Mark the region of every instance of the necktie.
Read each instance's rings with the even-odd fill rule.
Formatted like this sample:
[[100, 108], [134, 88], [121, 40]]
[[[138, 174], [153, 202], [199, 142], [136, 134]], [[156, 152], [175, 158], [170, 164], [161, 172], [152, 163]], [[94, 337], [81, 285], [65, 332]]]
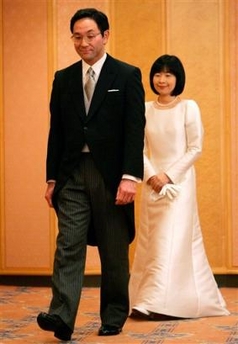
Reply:
[[93, 93], [95, 85], [95, 74], [94, 70], [90, 67], [87, 72], [87, 79], [85, 85], [85, 92], [87, 97], [88, 103], [90, 103]]

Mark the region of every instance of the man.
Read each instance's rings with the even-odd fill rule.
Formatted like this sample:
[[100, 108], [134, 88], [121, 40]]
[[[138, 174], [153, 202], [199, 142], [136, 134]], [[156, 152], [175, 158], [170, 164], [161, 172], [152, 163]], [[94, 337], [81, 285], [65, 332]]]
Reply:
[[[128, 290], [129, 271], [128, 254], [129, 243], [134, 239], [134, 202], [136, 191], [136, 183], [143, 178], [143, 146], [145, 119], [144, 114], [144, 92], [141, 80], [141, 73], [138, 68], [117, 60], [106, 54], [105, 47], [109, 37], [109, 26], [107, 16], [94, 8], [78, 10], [71, 19], [70, 26], [75, 49], [82, 60], [55, 74], [50, 104], [51, 122], [48, 142], [47, 163], [47, 180], [48, 184], [45, 197], [50, 207], [54, 206], [57, 213], [59, 229], [52, 281], [52, 298], [48, 313], [40, 313], [37, 318], [39, 326], [44, 330], [54, 332], [55, 337], [69, 341], [73, 332], [82, 288], [87, 244], [97, 245], [101, 263], [101, 294], [100, 315], [102, 323], [98, 335], [115, 335], [120, 333], [127, 318], [129, 309]], [[87, 94], [94, 89], [93, 96]], [[89, 66], [94, 70], [88, 73]]]

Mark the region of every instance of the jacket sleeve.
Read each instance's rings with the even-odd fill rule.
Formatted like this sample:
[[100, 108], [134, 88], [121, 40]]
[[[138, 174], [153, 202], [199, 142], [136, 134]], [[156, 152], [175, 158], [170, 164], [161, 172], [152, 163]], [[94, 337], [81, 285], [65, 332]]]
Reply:
[[135, 67], [130, 74], [127, 81], [126, 90], [126, 100], [124, 130], [125, 135], [124, 146], [124, 153], [123, 174], [128, 174], [141, 179], [143, 178], [143, 154], [144, 138], [145, 116], [145, 106], [144, 91], [143, 86], [141, 80], [141, 73], [139, 69]]
[[59, 98], [59, 82], [58, 73], [56, 71], [51, 94], [50, 105], [50, 127], [48, 139], [47, 155], [46, 168], [46, 180], [57, 180], [58, 171], [61, 159], [63, 148], [63, 136], [61, 124], [60, 108], [59, 103], [60, 105]]

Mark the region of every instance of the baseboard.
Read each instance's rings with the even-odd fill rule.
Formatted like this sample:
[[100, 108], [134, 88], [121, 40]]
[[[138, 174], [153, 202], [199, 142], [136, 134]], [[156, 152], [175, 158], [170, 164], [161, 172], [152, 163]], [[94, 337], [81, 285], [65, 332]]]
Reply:
[[[13, 275], [0, 275], [0, 284], [3, 285], [29, 286], [50, 287], [51, 283], [51, 276], [25, 276], [17, 275], [19, 276]], [[238, 288], [238, 275], [214, 275], [219, 288], [225, 287], [232, 288]], [[83, 287], [100, 287], [101, 279], [100, 275], [85, 275], [84, 280]]]
[[219, 287], [220, 288], [224, 287], [233, 288], [238, 288], [238, 275], [220, 275], [216, 274], [214, 276]]
[[[19, 276], [13, 275], [0, 275], [0, 285], [11, 285], [22, 286], [43, 287], [47, 287], [51, 286], [51, 276], [27, 276], [17, 275]], [[99, 287], [101, 282], [101, 278], [100, 275], [85, 275], [84, 278], [83, 286], [86, 287]]]

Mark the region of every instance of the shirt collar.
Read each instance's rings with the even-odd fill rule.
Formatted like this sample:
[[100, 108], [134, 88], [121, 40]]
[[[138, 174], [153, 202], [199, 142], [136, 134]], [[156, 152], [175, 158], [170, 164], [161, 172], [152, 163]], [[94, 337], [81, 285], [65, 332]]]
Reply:
[[90, 68], [88, 67], [92, 67], [95, 73], [95, 76], [96, 80], [97, 80], [100, 73], [103, 65], [107, 57], [107, 55], [105, 52], [104, 54], [96, 63], [91, 66], [89, 65], [83, 60], [82, 61], [83, 76], [85, 79], [87, 71]]

